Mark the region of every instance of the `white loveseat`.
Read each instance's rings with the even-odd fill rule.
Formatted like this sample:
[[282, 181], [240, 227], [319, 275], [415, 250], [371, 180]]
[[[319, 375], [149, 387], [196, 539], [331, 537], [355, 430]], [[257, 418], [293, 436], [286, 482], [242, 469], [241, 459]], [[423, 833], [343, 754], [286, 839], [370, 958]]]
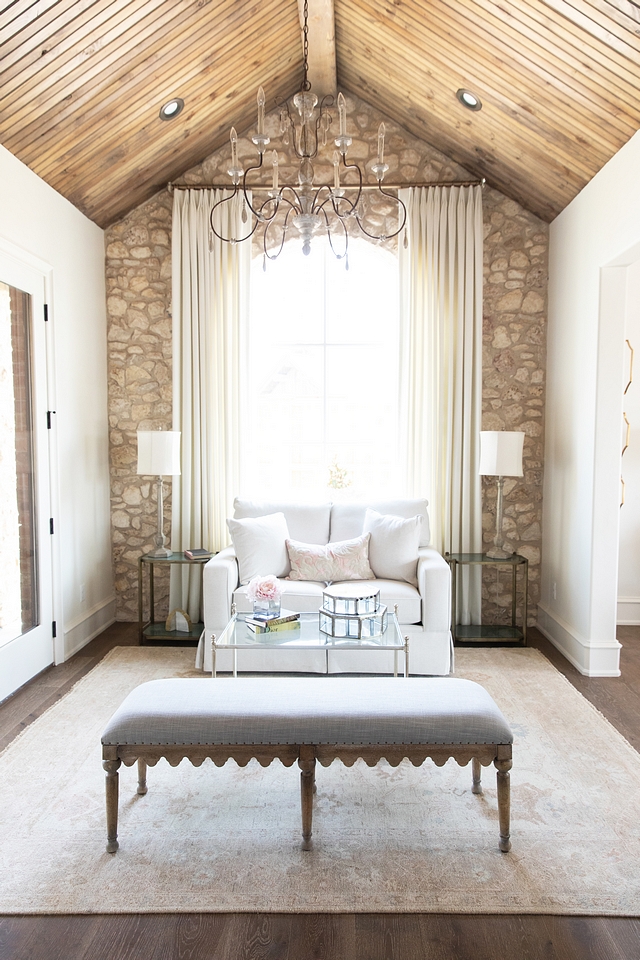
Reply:
[[[242, 519], [284, 514], [291, 539], [310, 544], [328, 544], [361, 536], [368, 506], [381, 514], [409, 518], [419, 515], [423, 517], [417, 567], [417, 587], [401, 579], [372, 580], [366, 583], [380, 589], [381, 600], [392, 611], [397, 604], [402, 633], [410, 637], [410, 673], [424, 675], [447, 675], [451, 668], [450, 606], [451, 587], [449, 567], [441, 555], [429, 545], [430, 535], [426, 500], [421, 499], [346, 503], [305, 504], [235, 499], [234, 519]], [[238, 564], [233, 547], [226, 547], [205, 565], [203, 575], [204, 634], [198, 650], [197, 664], [207, 670], [211, 668], [211, 633], [219, 636], [230, 618], [232, 602], [239, 612], [251, 612], [252, 606], [246, 594], [247, 587], [239, 582]], [[238, 669], [252, 671], [325, 672], [326, 663], [323, 651], [262, 650], [242, 650], [239, 655]], [[393, 669], [393, 654], [389, 651], [330, 650], [328, 663], [330, 673], [390, 673]], [[312, 611], [320, 608], [325, 582], [283, 579], [282, 607], [297, 611]], [[217, 652], [217, 670], [232, 670], [232, 652], [222, 649]]]

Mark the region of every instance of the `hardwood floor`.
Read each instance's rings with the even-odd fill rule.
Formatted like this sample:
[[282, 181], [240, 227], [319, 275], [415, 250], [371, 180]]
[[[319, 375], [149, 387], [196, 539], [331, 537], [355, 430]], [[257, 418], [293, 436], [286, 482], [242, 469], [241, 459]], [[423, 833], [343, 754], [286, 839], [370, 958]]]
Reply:
[[[640, 918], [403, 914], [165, 914], [159, 915], [16, 916], [0, 917], [0, 959], [5, 960], [232, 960], [443, 960], [636, 960], [640, 957]], [[541, 650], [584, 696], [640, 751], [640, 628], [621, 627], [618, 636], [623, 645], [621, 678], [584, 678], [534, 629], [529, 643]], [[62, 696], [114, 646], [138, 643], [136, 624], [115, 624], [64, 665], [46, 670], [0, 706], [0, 750]]]

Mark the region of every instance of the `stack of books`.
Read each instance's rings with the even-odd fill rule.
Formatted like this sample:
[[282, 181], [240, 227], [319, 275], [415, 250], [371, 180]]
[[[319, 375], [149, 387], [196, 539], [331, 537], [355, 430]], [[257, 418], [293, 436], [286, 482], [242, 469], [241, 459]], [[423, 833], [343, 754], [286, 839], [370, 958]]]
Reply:
[[188, 549], [185, 549], [184, 553], [185, 557], [192, 560], [210, 558], [213, 556], [213, 553], [207, 550], [199, 548], [192, 548]]
[[268, 633], [295, 629], [300, 626], [300, 613], [284, 610], [282, 610], [279, 617], [268, 619], [246, 616], [245, 622], [250, 630], [257, 634]]

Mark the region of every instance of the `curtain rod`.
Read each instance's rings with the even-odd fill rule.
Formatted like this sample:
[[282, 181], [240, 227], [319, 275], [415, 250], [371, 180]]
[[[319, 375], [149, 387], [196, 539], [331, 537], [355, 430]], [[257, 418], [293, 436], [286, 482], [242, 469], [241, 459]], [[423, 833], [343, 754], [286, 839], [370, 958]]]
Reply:
[[[383, 182], [384, 189], [397, 189], [413, 187], [468, 186], [480, 185], [484, 187], [486, 183], [486, 178], [474, 180], [446, 181], [418, 182]], [[209, 189], [232, 190], [232, 185], [226, 184], [178, 184], [168, 181], [167, 188], [171, 194], [175, 190], [202, 190]], [[271, 184], [259, 184], [251, 185], [247, 184], [247, 188], [253, 191], [267, 191], [272, 189]], [[362, 184], [362, 191], [378, 190], [378, 184]], [[358, 189], [358, 184], [342, 184], [344, 188]]]

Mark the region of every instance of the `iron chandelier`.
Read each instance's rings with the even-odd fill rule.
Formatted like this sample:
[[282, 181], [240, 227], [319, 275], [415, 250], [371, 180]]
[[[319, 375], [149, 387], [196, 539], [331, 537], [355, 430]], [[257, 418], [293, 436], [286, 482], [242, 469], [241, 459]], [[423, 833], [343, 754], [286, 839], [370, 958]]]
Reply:
[[[280, 183], [278, 152], [274, 148], [271, 154], [272, 182], [266, 199], [260, 203], [251, 202], [252, 185], [247, 182], [250, 175], [263, 168], [270, 139], [264, 131], [265, 95], [262, 86], [258, 91], [257, 133], [251, 138], [258, 150], [258, 162], [244, 170], [238, 159], [236, 129], [230, 128], [231, 162], [227, 172], [233, 183], [233, 193], [214, 204], [210, 216], [211, 232], [221, 240], [232, 244], [248, 240], [261, 228], [264, 261], [278, 259], [292, 227], [302, 239], [302, 254], [309, 255], [312, 237], [324, 229], [334, 256], [348, 267], [349, 222], [355, 223], [363, 234], [373, 240], [383, 242], [398, 235], [406, 224], [406, 207], [400, 199], [382, 188], [384, 176], [390, 167], [384, 162], [385, 124], [379, 125], [377, 161], [371, 166], [381, 195], [398, 205], [398, 226], [394, 233], [376, 235], [365, 227], [360, 203], [363, 191], [364, 174], [358, 163], [347, 161], [347, 151], [352, 142], [346, 128], [346, 102], [341, 92], [338, 96], [339, 134], [334, 141], [336, 148], [333, 155], [333, 184], [314, 185], [313, 159], [317, 156], [320, 145], [325, 146], [333, 119], [328, 109], [335, 102], [332, 96], [323, 96], [316, 116], [318, 100], [308, 79], [308, 4], [305, 0], [303, 34], [303, 79], [300, 91], [293, 98], [294, 112], [286, 100], [276, 100], [280, 110], [280, 132], [284, 146], [291, 146], [298, 160], [297, 183]], [[231, 203], [238, 195], [242, 196], [242, 223], [248, 225], [244, 237], [224, 237], [215, 226], [215, 211], [224, 204]], [[358, 181], [349, 185], [340, 176], [354, 170]]]

